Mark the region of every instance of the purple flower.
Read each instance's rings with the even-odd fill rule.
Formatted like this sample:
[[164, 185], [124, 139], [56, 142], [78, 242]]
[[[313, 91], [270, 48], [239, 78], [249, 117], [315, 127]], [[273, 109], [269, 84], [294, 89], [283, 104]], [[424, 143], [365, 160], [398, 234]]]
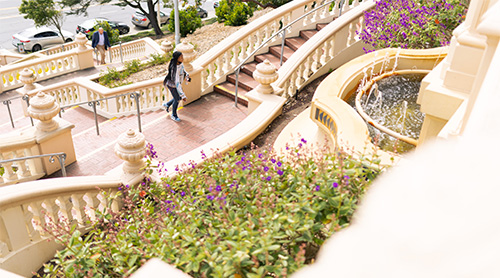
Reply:
[[279, 167], [283, 166], [282, 165], [282, 163], [278, 161], [276, 165]]
[[271, 159], [271, 161], [273, 164], [277, 162], [276, 161], [273, 157], [273, 159]]
[[315, 190], [315, 191], [319, 191], [320, 189], [320, 185], [316, 185]]
[[211, 201], [213, 201], [215, 198], [215, 196], [207, 195], [207, 199]]
[[271, 176], [269, 176], [265, 179], [268, 181], [272, 180], [271, 179]]
[[264, 170], [266, 173], [269, 169], [269, 167], [265, 166], [264, 169]]
[[344, 179], [349, 180], [349, 176], [345, 175], [344, 178]]
[[183, 190], [181, 193], [181, 197], [184, 197], [185, 196], [185, 192]]
[[222, 189], [220, 185], [217, 185], [216, 187], [216, 191], [220, 192]]
[[303, 138], [302, 137], [301, 142], [303, 142], [304, 144], [308, 142]]
[[259, 154], [258, 156], [261, 160], [263, 158], [263, 154]]
[[335, 188], [339, 187], [338, 186], [338, 183], [336, 182], [335, 182], [331, 185]]
[[277, 174], [281, 176], [282, 175], [285, 173], [280, 169], [277, 171]]

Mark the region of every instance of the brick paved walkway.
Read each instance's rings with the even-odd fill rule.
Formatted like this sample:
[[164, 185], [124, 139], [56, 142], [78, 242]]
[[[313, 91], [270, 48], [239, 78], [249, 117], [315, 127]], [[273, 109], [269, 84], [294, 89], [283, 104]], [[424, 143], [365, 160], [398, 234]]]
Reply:
[[[178, 113], [182, 121], [178, 123], [171, 120], [169, 115], [163, 110], [141, 114], [142, 129], [147, 141], [153, 144], [161, 161], [168, 161], [202, 145], [219, 136], [233, 127], [246, 117], [248, 108], [241, 106], [235, 107], [232, 100], [213, 92], [180, 109]], [[119, 135], [125, 132], [130, 128], [139, 129], [136, 115], [125, 117], [108, 119], [98, 116], [100, 135], [96, 134], [94, 118], [93, 113], [81, 107], [76, 107], [61, 114], [63, 119], [76, 125], [72, 131], [77, 161], [67, 167], [67, 176], [100, 175], [123, 163], [113, 152], [114, 146]], [[12, 110], [16, 121], [16, 130], [31, 125], [28, 117], [23, 117], [19, 102], [13, 102]], [[13, 131], [6, 111], [0, 111], [0, 136]], [[61, 175], [60, 170], [49, 177], [57, 177]]]

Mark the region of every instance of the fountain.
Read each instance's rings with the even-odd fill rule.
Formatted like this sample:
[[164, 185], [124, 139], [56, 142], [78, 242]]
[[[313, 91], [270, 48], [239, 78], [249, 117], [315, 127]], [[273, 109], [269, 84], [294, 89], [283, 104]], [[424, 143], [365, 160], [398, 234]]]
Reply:
[[427, 70], [413, 70], [395, 71], [395, 66], [392, 71], [375, 77], [371, 80], [364, 80], [365, 86], [357, 90], [357, 94], [346, 101], [355, 108], [362, 117], [369, 125], [369, 132], [373, 142], [374, 142], [383, 150], [392, 152], [403, 153], [412, 149], [416, 146], [420, 130], [423, 122], [424, 114], [420, 112], [419, 106], [416, 102], [421, 81], [428, 72]]

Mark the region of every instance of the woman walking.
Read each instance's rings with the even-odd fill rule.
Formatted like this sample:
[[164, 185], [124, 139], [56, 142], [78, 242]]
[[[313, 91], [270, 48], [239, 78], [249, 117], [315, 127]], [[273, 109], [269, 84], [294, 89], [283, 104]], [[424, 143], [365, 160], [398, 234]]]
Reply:
[[172, 105], [172, 112], [171, 119], [179, 123], [180, 119], [178, 116], [177, 111], [178, 105], [181, 99], [185, 101], [188, 100], [183, 91], [181, 84], [186, 78], [189, 83], [190, 79], [189, 74], [184, 70], [183, 61], [183, 56], [181, 52], [175, 51], [173, 54], [168, 67], [168, 73], [163, 82], [163, 85], [169, 89], [172, 96], [171, 100], [163, 104], [163, 105], [168, 113], [170, 108]]

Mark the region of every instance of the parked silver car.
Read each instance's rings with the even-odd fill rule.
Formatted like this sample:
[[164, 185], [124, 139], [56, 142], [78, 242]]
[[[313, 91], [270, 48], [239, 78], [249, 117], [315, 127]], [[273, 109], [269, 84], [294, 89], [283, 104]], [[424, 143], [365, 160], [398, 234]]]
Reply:
[[24, 49], [30, 51], [35, 52], [48, 47], [55, 45], [73, 41], [75, 39], [75, 35], [73, 33], [63, 30], [62, 31], [65, 40], [64, 41], [58, 32], [51, 29], [47, 27], [32, 27], [25, 30], [19, 33], [14, 34], [12, 38], [12, 45], [17, 48], [19, 43], [24, 43]]
[[[150, 21], [147, 17], [146, 15], [141, 12], [138, 11], [132, 15], [132, 17], [131, 22], [135, 25], [141, 27], [147, 28], [151, 28], [152, 26], [151, 22]], [[161, 24], [159, 25], [164, 25], [169, 23], [169, 16], [164, 13], [160, 10], [160, 20]]]

